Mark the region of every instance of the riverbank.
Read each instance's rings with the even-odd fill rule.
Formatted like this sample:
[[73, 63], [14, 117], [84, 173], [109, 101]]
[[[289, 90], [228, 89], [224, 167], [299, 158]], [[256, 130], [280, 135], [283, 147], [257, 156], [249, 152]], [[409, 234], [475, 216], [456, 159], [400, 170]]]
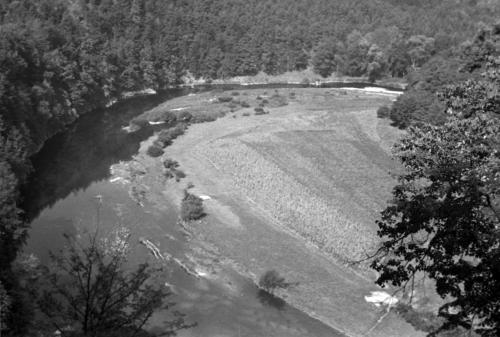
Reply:
[[[189, 74], [185, 75], [182, 79], [183, 83], [182, 86], [191, 87], [202, 86], [210, 84], [217, 85], [254, 85], [277, 84], [296, 84], [317, 86], [321, 86], [333, 83], [370, 83], [367, 76], [356, 77], [339, 75], [334, 73], [327, 77], [323, 77], [313, 72], [311, 68], [299, 71], [291, 71], [275, 75], [270, 75], [263, 72], [250, 76], [238, 76], [229, 78], [209, 80], [202, 78], [197, 79]], [[407, 83], [404, 78], [397, 78], [387, 77], [374, 81], [374, 85], [401, 90], [406, 89]]]
[[[147, 118], [168, 111], [223, 116], [214, 122], [191, 125], [186, 134], [174, 141], [160, 158], [150, 158], [145, 153], [154, 137], [143, 143], [135, 160], [148, 169], [138, 178], [145, 191], [141, 195], [161, 209], [166, 203], [178, 206], [188, 182], [194, 184], [191, 193], [208, 197], [204, 202], [208, 216], [201, 221], [190, 223], [189, 230], [195, 239], [215, 248], [219, 260], [256, 281], [267, 269], [276, 269], [291, 282], [297, 282], [297, 286], [279, 293], [287, 302], [349, 336], [422, 336], [399, 318], [365, 301], [364, 297], [377, 290], [371, 273], [346, 267], [342, 260], [357, 256], [373, 245], [375, 237], [374, 217], [384, 201], [393, 182], [387, 174], [390, 164], [386, 152], [399, 133], [374, 115], [376, 108], [391, 101], [390, 97], [365, 92], [328, 89], [282, 89], [278, 91], [257, 89], [238, 92], [210, 92], [173, 99], [153, 109], [153, 114], [143, 114]], [[165, 179], [161, 161], [167, 158], [177, 160], [188, 177], [178, 182]], [[286, 98], [286, 105], [272, 104], [271, 97], [277, 95]], [[240, 104], [221, 103], [217, 97], [231, 97]], [[261, 115], [254, 110], [265, 100]]]

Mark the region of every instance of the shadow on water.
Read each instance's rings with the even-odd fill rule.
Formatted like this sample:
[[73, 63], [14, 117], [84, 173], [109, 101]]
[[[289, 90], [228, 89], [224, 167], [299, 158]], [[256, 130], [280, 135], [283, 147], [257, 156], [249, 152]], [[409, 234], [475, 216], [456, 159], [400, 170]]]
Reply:
[[56, 135], [47, 141], [39, 152], [31, 158], [34, 170], [27, 183], [22, 190], [23, 200], [22, 208], [28, 221], [33, 220], [45, 208], [68, 196], [72, 192], [87, 188], [91, 183], [110, 177], [110, 166], [120, 161], [130, 160], [137, 152], [141, 142], [151, 136], [154, 130], [150, 128], [145, 128], [133, 133], [128, 133], [122, 129], [134, 117], [154, 107], [168, 99], [188, 94], [188, 89], [177, 89], [151, 96], [135, 97], [118, 103], [109, 108], [94, 111], [83, 116], [66, 131]]
[[[66, 241], [64, 238], [65, 235], [72, 237], [77, 234], [77, 230], [74, 219], [63, 217], [56, 217], [58, 218], [41, 219], [39, 224], [30, 230], [30, 235], [37, 237], [37, 240], [31, 242], [30, 250], [36, 252], [38, 257], [42, 263], [47, 263], [50, 261], [49, 254], [49, 250], [53, 253], [57, 253], [65, 247]], [[46, 248], [50, 246], [50, 250]]]
[[270, 306], [275, 308], [280, 311], [284, 309], [286, 305], [286, 302], [282, 299], [264, 290], [260, 289], [259, 289], [257, 293], [257, 297], [260, 302], [264, 305]]

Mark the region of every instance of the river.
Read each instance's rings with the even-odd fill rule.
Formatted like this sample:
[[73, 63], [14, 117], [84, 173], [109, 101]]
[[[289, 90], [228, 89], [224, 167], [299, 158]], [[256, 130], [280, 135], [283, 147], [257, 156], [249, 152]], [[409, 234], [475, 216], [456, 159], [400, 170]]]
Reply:
[[[127, 134], [122, 128], [134, 117], [171, 98], [188, 94], [198, 89], [177, 89], [152, 96], [136, 97], [116, 104], [109, 108], [96, 111], [82, 117], [66, 131], [48, 140], [40, 152], [32, 158], [34, 171], [23, 193], [25, 200], [24, 208], [32, 221], [25, 252], [36, 254], [44, 264], [49, 262], [49, 250], [56, 253], [65, 246], [63, 235], [83, 236], [97, 228], [102, 236], [108, 236], [123, 226], [131, 232], [131, 263], [152, 259], [150, 251], [138, 241], [142, 239], [149, 239], [166, 254], [181, 261], [188, 260], [191, 256], [207, 254], [207, 250], [195, 252], [176, 223], [178, 215], [174, 207], [166, 205], [161, 209], [150, 204], [140, 205], [130, 197], [126, 186], [110, 181], [110, 166], [121, 161], [129, 161], [138, 150], [140, 142], [151, 136], [154, 130], [150, 128]], [[180, 336], [342, 336], [344, 335], [288, 305], [280, 299], [269, 296], [257, 288], [252, 281], [238, 274], [227, 265], [222, 265], [210, 273], [199, 273], [200, 277], [190, 275], [176, 263], [152, 261], [166, 267], [164, 278], [173, 292], [171, 300], [177, 303], [176, 309], [186, 314], [186, 321], [190, 323], [197, 322], [196, 327], [178, 332]], [[154, 316], [148, 327], [152, 332], [160, 332], [166, 313], [160, 313]], [[234, 89], [236, 86], [225, 86], [224, 89]], [[236, 87], [240, 90], [254, 87]], [[346, 83], [330, 86], [340, 87]], [[348, 85], [360, 87], [364, 84]]]

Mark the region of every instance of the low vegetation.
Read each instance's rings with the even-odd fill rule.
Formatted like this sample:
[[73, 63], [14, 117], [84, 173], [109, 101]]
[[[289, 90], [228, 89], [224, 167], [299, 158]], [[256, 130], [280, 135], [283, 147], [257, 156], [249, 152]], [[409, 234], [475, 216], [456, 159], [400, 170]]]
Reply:
[[163, 155], [164, 154], [164, 150], [162, 148], [155, 144], [151, 145], [150, 145], [147, 150], [147, 154], [152, 157], [159, 157]]
[[255, 115], [262, 115], [269, 114], [269, 111], [264, 110], [262, 107], [256, 107], [255, 109], [254, 107]]
[[218, 102], [223, 103], [227, 103], [232, 101], [233, 99], [233, 97], [229, 96], [221, 96], [219, 97], [218, 98]]
[[290, 283], [286, 282], [284, 277], [283, 277], [275, 270], [268, 270], [261, 276], [258, 283], [260, 287], [269, 292], [272, 293], [277, 289], [285, 289], [289, 287]]
[[165, 177], [169, 179], [174, 178], [178, 182], [182, 179], [186, 177], [186, 174], [178, 168], [180, 164], [176, 161], [168, 158], [164, 160], [163, 164], [165, 168]]
[[196, 220], [200, 219], [206, 215], [204, 211], [203, 204], [203, 200], [197, 196], [186, 191], [184, 191], [184, 196], [181, 202], [181, 219], [185, 221], [189, 221]]
[[171, 145], [172, 141], [176, 138], [184, 133], [187, 127], [186, 123], [181, 123], [173, 127], [160, 131], [157, 137], [158, 142], [161, 144], [161, 147], [165, 147]]

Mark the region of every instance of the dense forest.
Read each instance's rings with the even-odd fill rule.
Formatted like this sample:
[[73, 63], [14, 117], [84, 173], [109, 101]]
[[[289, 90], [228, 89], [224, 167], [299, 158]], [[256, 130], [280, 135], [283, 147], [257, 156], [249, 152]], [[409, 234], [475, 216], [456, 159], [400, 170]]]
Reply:
[[443, 106], [434, 93], [452, 82], [479, 76], [480, 69], [472, 68], [462, 72], [456, 71], [466, 63], [462, 56], [476, 53], [475, 44], [462, 44], [472, 38], [482, 23], [491, 25], [500, 15], [500, 2], [493, 0], [365, 0], [361, 1], [339, 0], [234, 0], [2, 0], [0, 4], [0, 268], [0, 301], [9, 301], [9, 314], [0, 318], [7, 323], [1, 328], [13, 335], [22, 333], [29, 325], [29, 309], [18, 269], [14, 264], [18, 250], [24, 240], [26, 226], [22, 211], [19, 207], [19, 186], [24, 183], [30, 171], [29, 156], [38, 151], [45, 141], [84, 114], [122, 97], [125, 92], [149, 88], [160, 90], [180, 84], [185, 74], [195, 78], [218, 79], [259, 73], [276, 74], [310, 67], [322, 77], [333, 73], [351, 76], [366, 76], [372, 81], [385, 77], [407, 77], [411, 88], [391, 108], [390, 116], [397, 126], [406, 127], [416, 121], [429, 121], [437, 123], [443, 120]]

